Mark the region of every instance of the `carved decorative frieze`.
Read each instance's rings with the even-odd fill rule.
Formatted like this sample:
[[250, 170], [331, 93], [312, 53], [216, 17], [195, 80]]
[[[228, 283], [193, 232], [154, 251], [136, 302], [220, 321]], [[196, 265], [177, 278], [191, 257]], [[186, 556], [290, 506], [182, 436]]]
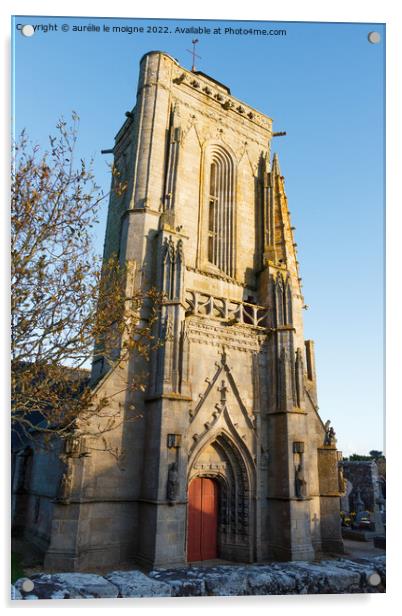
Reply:
[[219, 463], [212, 463], [208, 464], [200, 463], [195, 463], [193, 466], [194, 469], [199, 470], [220, 471], [225, 471], [227, 464], [226, 462], [223, 462]]
[[[248, 410], [242, 399], [230, 367], [227, 363], [226, 351], [221, 352], [221, 360], [215, 363], [217, 369], [212, 379], [208, 381], [207, 386], [203, 393], [199, 395], [200, 400], [190, 414], [190, 423], [193, 427], [194, 432], [192, 436], [190, 430], [188, 448], [189, 459], [193, 456], [200, 442], [204, 442], [211, 430], [215, 430], [220, 427], [231, 433], [233, 439], [239, 443], [241, 439], [249, 451], [255, 430], [254, 417], [250, 409]], [[211, 396], [216, 396], [215, 392], [219, 392], [219, 402], [214, 405], [216, 398], [211, 400]], [[230, 390], [230, 400], [227, 398]], [[235, 406], [237, 411], [232, 410]]]
[[229, 349], [249, 353], [257, 352], [262, 353], [266, 352], [266, 345], [267, 335], [257, 333], [263, 330], [258, 330], [241, 326], [235, 328], [222, 326], [217, 320], [215, 325], [204, 318], [196, 317], [191, 317], [188, 323], [188, 336], [190, 341], [196, 343], [219, 347], [225, 346]]
[[[264, 141], [257, 131], [253, 131], [254, 126], [244, 119], [240, 120], [239, 125], [234, 126], [233, 123], [225, 121], [226, 113], [219, 113], [219, 108], [217, 109], [218, 113], [214, 113], [212, 110], [208, 111], [202, 111], [199, 107], [183, 101], [182, 99], [180, 103], [182, 107], [187, 108], [192, 113], [190, 122], [192, 127], [197, 116], [193, 114], [195, 111], [198, 116], [202, 116], [214, 121], [215, 122], [220, 121], [221, 126], [235, 133], [237, 139], [240, 135], [246, 139], [261, 146], [267, 147], [265, 139]], [[224, 111], [224, 106], [229, 101], [225, 101], [221, 106]], [[183, 140], [188, 132], [187, 128], [183, 135]], [[239, 118], [243, 118], [245, 114], [239, 115]], [[233, 102], [228, 107], [233, 108]], [[244, 130], [242, 130], [242, 124], [244, 124]], [[267, 127], [263, 127], [265, 128], [270, 129]]]
[[240, 115], [247, 116], [251, 122], [261, 127], [269, 130], [270, 126], [270, 119], [252, 109], [246, 107], [228, 93], [225, 93], [221, 90], [213, 87], [211, 83], [202, 87], [205, 82], [202, 78], [195, 79], [192, 73], [187, 74], [179, 70], [173, 79], [173, 83], [179, 86], [184, 85], [203, 94], [208, 98], [213, 100], [220, 104], [222, 108], [226, 111], [230, 110]]
[[250, 285], [240, 282], [235, 279], [223, 274], [219, 274], [202, 270], [191, 266], [186, 266], [186, 270], [196, 273], [209, 278], [213, 278], [218, 280], [222, 280], [231, 284], [244, 288], [250, 288], [254, 290]]

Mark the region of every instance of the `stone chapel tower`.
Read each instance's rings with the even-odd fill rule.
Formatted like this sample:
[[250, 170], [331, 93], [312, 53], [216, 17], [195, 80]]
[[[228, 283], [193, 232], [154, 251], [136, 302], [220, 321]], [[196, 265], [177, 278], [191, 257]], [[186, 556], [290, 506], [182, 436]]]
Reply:
[[231, 95], [229, 88], [199, 71], [187, 71], [165, 52], [151, 51], [142, 58], [136, 105], [117, 135], [113, 152], [116, 166], [125, 174], [129, 189], [121, 196], [111, 196], [105, 245], [105, 256], [115, 253], [132, 267], [134, 285], [156, 286], [166, 293], [157, 333], [164, 343], [151, 359], [147, 392], [135, 395], [124, 390], [124, 376], [144, 367], [136, 357], [120, 372], [106, 371], [100, 356], [94, 358], [93, 377], [98, 383], [94, 395], [116, 392], [115, 403], [124, 411], [134, 403], [142, 418], [117, 428], [111, 436], [114, 444], [127, 452], [123, 469], [108, 454], [94, 451], [83, 457], [73, 451], [69, 456], [70, 479], [68, 499], [54, 503], [45, 566], [75, 569], [101, 564], [113, 567], [130, 558], [146, 566], [165, 566], [213, 558], [244, 562], [311, 559], [325, 551], [343, 551], [340, 529], [338, 455], [334, 438], [318, 416], [313, 341], [304, 341], [299, 267], [284, 185], [277, 156], [271, 161], [272, 120]]

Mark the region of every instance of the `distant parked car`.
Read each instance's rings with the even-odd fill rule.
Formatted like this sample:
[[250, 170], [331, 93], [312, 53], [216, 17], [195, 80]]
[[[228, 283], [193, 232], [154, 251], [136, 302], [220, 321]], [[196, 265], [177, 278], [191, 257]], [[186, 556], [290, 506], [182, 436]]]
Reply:
[[374, 525], [372, 521], [371, 520], [370, 513], [367, 511], [362, 511], [364, 512], [359, 512], [356, 516], [356, 517], [352, 526], [354, 529], [369, 530], [374, 530]]

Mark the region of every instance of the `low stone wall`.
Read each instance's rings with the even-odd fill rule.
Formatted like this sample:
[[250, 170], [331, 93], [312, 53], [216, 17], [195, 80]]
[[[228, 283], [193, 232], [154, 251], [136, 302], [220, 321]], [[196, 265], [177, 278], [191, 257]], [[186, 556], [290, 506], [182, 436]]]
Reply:
[[147, 575], [137, 570], [131, 571], [116, 571], [103, 576], [93, 574], [77, 573], [36, 574], [29, 579], [33, 582], [33, 589], [24, 591], [24, 579], [18, 580], [12, 588], [12, 598], [18, 600], [93, 598], [183, 597], [200, 596], [277, 595], [310, 594], [385, 593], [386, 578], [385, 555], [369, 558], [362, 558], [357, 562], [342, 558], [314, 563], [301, 562], [230, 566], [202, 567], [190, 567], [150, 571]]

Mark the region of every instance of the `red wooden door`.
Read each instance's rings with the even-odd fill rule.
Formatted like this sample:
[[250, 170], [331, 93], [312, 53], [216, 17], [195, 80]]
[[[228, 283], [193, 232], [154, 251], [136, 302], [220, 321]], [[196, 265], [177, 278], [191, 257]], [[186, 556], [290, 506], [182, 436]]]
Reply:
[[201, 560], [201, 529], [202, 507], [202, 478], [195, 478], [190, 482], [188, 493], [188, 526], [187, 549], [187, 558], [188, 562]]
[[188, 497], [188, 546], [187, 561], [192, 562], [217, 558], [218, 495], [218, 487], [215, 481], [208, 478], [198, 477], [193, 479], [189, 486]]

